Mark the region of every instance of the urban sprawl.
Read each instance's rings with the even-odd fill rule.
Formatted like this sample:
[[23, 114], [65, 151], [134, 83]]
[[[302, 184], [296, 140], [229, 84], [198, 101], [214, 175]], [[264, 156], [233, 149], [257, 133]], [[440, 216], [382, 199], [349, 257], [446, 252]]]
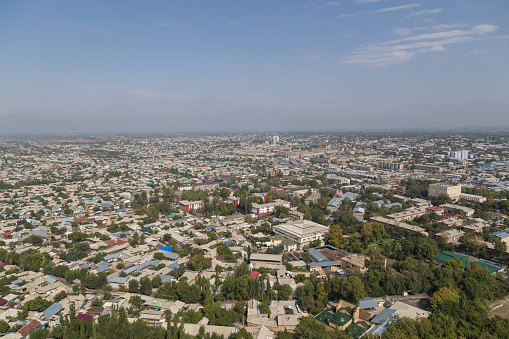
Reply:
[[509, 259], [509, 137], [505, 134], [225, 134], [221, 135], [0, 137], [0, 328], [3, 338], [279, 338], [509, 338], [509, 283], [506, 270]]

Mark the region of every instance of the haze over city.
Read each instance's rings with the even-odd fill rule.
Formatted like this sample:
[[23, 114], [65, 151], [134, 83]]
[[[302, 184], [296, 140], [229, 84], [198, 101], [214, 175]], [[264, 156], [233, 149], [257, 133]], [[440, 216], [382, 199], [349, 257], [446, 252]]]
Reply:
[[70, 133], [138, 133], [171, 132], [274, 131], [334, 131], [372, 129], [437, 129], [471, 127], [508, 126], [509, 61], [509, 2], [500, 0], [472, 1], [426, 1], [371, 0], [318, 1], [184, 1], [178, 2], [94, 1], [78, 2], [56, 1], [3, 1], [0, 6], [0, 135]]

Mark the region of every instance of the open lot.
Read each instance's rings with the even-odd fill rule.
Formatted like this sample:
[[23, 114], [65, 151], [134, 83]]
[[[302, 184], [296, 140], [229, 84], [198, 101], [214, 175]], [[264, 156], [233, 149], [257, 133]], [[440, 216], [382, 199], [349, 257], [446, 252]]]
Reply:
[[490, 307], [492, 310], [492, 316], [498, 315], [499, 316], [506, 319], [509, 319], [509, 296], [504, 297], [506, 298], [497, 301], [491, 304]]
[[421, 293], [423, 294], [419, 294], [404, 296], [400, 295], [390, 296], [391, 300], [403, 302], [412, 306], [420, 308], [424, 310], [427, 310], [430, 304], [429, 301], [430, 296], [425, 293]]

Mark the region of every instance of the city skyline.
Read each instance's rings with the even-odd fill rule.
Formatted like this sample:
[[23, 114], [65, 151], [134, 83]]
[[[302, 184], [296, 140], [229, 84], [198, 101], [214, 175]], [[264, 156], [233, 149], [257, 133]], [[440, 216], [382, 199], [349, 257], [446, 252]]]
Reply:
[[505, 1], [447, 1], [348, 0], [342, 1], [214, 2], [178, 3], [152, 2], [148, 4], [130, 1], [73, 3], [61, 2], [4, 2], [0, 8], [1, 76], [0, 85], [0, 135], [96, 133], [127, 133], [324, 131], [445, 129], [509, 127], [508, 111], [509, 45], [509, 3]]

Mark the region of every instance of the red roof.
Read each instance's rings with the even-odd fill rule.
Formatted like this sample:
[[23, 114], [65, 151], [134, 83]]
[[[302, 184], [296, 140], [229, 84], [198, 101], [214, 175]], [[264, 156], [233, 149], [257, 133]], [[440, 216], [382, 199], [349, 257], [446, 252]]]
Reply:
[[41, 323], [39, 321], [35, 320], [34, 320], [19, 330], [18, 333], [25, 337], [33, 330], [39, 327]]
[[0, 306], [1, 306], [8, 302], [6, 299], [2, 298], [0, 298]]
[[253, 271], [250, 272], [252, 278], [255, 279], [257, 279], [259, 276], [260, 275], [259, 272]]
[[125, 241], [118, 239], [114, 240], [109, 240], [105, 242], [107, 245], [111, 247], [111, 246], [122, 245], [126, 243]]
[[85, 314], [79, 313], [81, 314], [78, 314], [77, 318], [80, 320], [82, 320], [86, 322], [89, 322], [93, 320], [93, 316], [91, 315]]
[[430, 210], [436, 211], [443, 210], [443, 208], [439, 206], [430, 206], [432, 207], [428, 207], [425, 209]]
[[104, 242], [109, 246], [111, 246], [116, 245], [116, 241], [114, 240], [109, 240]]

